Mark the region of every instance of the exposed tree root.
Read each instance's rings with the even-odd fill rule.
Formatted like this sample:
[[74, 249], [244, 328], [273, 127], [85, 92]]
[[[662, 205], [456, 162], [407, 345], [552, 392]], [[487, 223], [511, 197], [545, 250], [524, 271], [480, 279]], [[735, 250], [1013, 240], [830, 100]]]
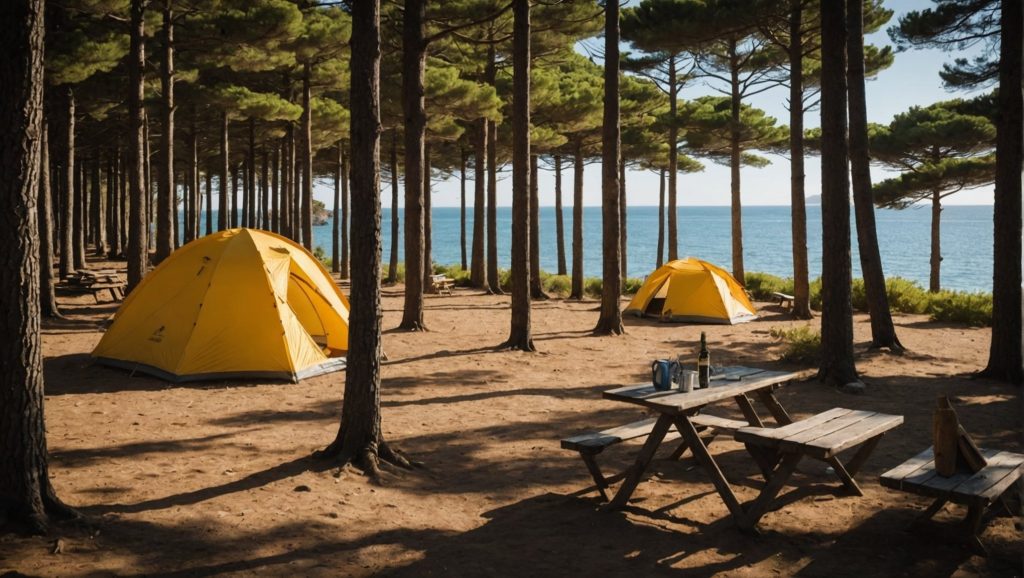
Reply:
[[901, 356], [908, 351], [900, 342], [897, 338], [892, 343], [884, 343], [874, 342], [869, 346], [869, 350], [873, 350], [888, 349], [891, 354]]
[[399, 325], [398, 328], [399, 329], [412, 332], [428, 332], [429, 330], [423, 322], [417, 321], [415, 322], [404, 322]]
[[398, 451], [385, 442], [367, 444], [366, 446], [353, 450], [342, 447], [343, 443], [339, 437], [326, 448], [313, 452], [313, 459], [332, 461], [337, 468], [334, 476], [338, 477], [349, 465], [357, 468], [365, 475], [378, 484], [382, 482], [385, 471], [397, 475], [404, 471], [412, 470], [417, 467], [422, 467], [422, 463], [409, 460]]
[[532, 339], [525, 339], [525, 343], [523, 339], [514, 339], [516, 340], [510, 339], [504, 342], [495, 349], [500, 352], [511, 351], [538, 352]]

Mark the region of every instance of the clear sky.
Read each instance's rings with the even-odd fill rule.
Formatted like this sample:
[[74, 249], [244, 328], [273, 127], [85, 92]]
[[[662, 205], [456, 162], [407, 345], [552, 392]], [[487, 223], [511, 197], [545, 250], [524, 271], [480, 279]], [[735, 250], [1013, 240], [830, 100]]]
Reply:
[[[912, 50], [897, 54], [893, 65], [867, 84], [868, 114], [869, 122], [888, 123], [894, 115], [914, 105], [926, 105], [934, 102], [968, 95], [964, 93], [952, 93], [943, 88], [938, 72], [944, 63], [951, 61], [954, 55], [935, 50]], [[789, 205], [789, 164], [785, 158], [772, 156], [770, 166], [761, 169], [744, 168], [742, 172], [742, 200], [745, 205]], [[679, 176], [680, 204], [685, 205], [729, 205], [729, 168], [705, 161], [705, 172]], [[657, 174], [641, 171], [627, 171], [627, 197], [629, 205], [657, 205], [659, 186]], [[788, 124], [788, 111], [784, 108], [788, 89], [777, 88], [752, 97], [749, 102], [776, 117], [780, 124]], [[436, 180], [433, 186], [433, 206], [460, 206], [460, 189], [457, 177], [447, 181]], [[600, 206], [600, 162], [593, 162], [585, 168], [584, 205]], [[992, 204], [992, 188], [987, 187], [974, 190], [962, 191], [945, 199], [945, 204]], [[542, 163], [539, 178], [540, 204], [546, 206], [554, 205], [554, 179], [552, 171]], [[820, 159], [808, 156], [806, 163], [806, 192], [808, 196], [820, 194]], [[905, 12], [930, 6], [930, 0], [887, 0], [886, 5], [895, 12], [891, 25]], [[498, 189], [498, 205], [511, 206], [511, 182], [506, 168]], [[692, 98], [713, 92], [701, 79], [683, 92], [682, 98]], [[565, 203], [571, 206], [571, 163], [563, 163], [563, 194], [568, 196]], [[884, 29], [866, 38], [868, 43], [887, 46], [890, 42]], [[333, 197], [328, 186], [317, 186], [317, 197], [331, 205]], [[806, 114], [805, 123], [808, 128], [818, 126], [820, 112], [816, 109]], [[876, 182], [888, 175], [881, 167], [872, 167], [872, 177]], [[467, 183], [467, 204], [472, 205], [473, 184]], [[390, 194], [382, 194], [384, 206], [390, 206]], [[382, 186], [386, 193], [388, 185], [385, 181]]]

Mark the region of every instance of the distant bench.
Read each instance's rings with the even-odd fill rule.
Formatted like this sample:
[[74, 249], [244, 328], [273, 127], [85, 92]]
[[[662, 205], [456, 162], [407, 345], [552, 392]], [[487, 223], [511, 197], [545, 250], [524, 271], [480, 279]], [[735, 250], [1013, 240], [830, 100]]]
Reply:
[[431, 291], [436, 294], [441, 294], [452, 295], [452, 288], [454, 287], [455, 281], [441, 274], [431, 276]]
[[772, 295], [778, 302], [778, 306], [787, 306], [791, 309], [793, 308], [794, 300], [794, 296], [790, 295], [780, 292], [773, 292]]
[[[561, 440], [561, 448], [578, 451], [594, 480], [598, 490], [605, 501], [609, 500], [606, 490], [610, 484], [624, 477], [624, 473], [611, 476], [604, 476], [594, 457], [609, 447], [625, 441], [646, 437], [650, 435], [657, 419], [651, 418], [601, 431], [584, 433]], [[699, 414], [689, 419], [700, 432], [706, 432], [706, 445], [710, 444], [716, 436], [722, 433], [731, 433], [750, 424], [744, 421], [734, 420], [706, 414]], [[684, 441], [672, 454], [671, 459], [679, 459], [688, 447]], [[673, 428], [664, 436], [664, 441], [673, 441], [682, 436]]]

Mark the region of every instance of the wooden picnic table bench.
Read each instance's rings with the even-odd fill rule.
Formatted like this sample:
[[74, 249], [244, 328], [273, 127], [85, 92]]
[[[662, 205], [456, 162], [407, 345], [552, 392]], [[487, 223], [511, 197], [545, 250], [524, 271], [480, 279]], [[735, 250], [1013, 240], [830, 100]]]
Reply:
[[795, 297], [781, 292], [773, 292], [772, 295], [778, 302], [779, 307], [788, 305], [791, 310], [793, 307]]
[[[968, 510], [964, 522], [967, 543], [981, 555], [988, 553], [980, 540], [983, 517], [993, 504], [1000, 502], [1012, 515], [1012, 511], [1007, 501], [1007, 496], [1024, 476], [1024, 455], [1010, 452], [985, 449], [980, 450], [987, 463], [979, 472], [958, 472], [949, 477], [939, 476], [935, 466], [933, 448], [928, 449], [883, 474], [880, 479], [881, 486], [922, 496], [934, 498], [933, 502], [915, 521], [922, 522], [930, 519], [948, 502], [967, 506]], [[1018, 499], [1024, 499], [1024, 489], [1020, 489]]]
[[[742, 527], [753, 529], [796, 468], [801, 459], [806, 456], [829, 463], [846, 488], [855, 495], [863, 495], [854, 477], [885, 433], [903, 423], [903, 417], [868, 411], [834, 408], [820, 414], [773, 429], [756, 427], [740, 428], [735, 435], [735, 440], [744, 443], [765, 475], [766, 483], [757, 498], [745, 506]], [[860, 446], [848, 463], [844, 464], [836, 457], [840, 452]]]
[[[606, 492], [610, 484], [624, 478], [625, 472], [611, 476], [605, 476], [596, 462], [595, 457], [607, 448], [622, 442], [649, 436], [657, 421], [656, 417], [639, 421], [597, 432], [590, 432], [574, 436], [561, 440], [561, 448], [578, 451], [596, 484], [597, 489], [606, 502], [609, 498]], [[702, 435], [705, 445], [710, 445], [718, 434], [731, 433], [742, 427], [750, 425], [746, 422], [705, 414], [699, 414], [691, 418], [691, 422]], [[686, 451], [688, 444], [684, 441], [672, 454], [671, 459], [679, 459]], [[673, 441], [682, 437], [678, 431], [673, 430], [666, 433], [663, 441]]]
[[108, 291], [112, 301], [121, 301], [124, 297], [125, 283], [118, 281], [114, 282], [98, 282], [81, 284], [71, 283], [62, 283], [56, 284], [54, 288], [57, 293], [61, 294], [70, 295], [91, 294], [95, 302], [100, 304], [99, 295]]
[[453, 279], [449, 278], [442, 274], [431, 276], [431, 291], [437, 294], [441, 294], [452, 295], [452, 289], [456, 283]]

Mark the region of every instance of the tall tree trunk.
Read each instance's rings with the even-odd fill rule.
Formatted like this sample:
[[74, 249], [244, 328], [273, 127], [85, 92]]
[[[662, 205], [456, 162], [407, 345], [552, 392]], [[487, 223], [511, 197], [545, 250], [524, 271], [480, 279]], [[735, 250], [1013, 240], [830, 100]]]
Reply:
[[464, 271], [469, 270], [467, 248], [467, 222], [466, 199], [466, 186], [467, 176], [466, 172], [467, 162], [467, 152], [460, 149], [460, 237], [461, 259], [461, 269]]
[[73, 213], [73, 265], [76, 270], [86, 269], [85, 246], [85, 230], [87, 223], [85, 216], [85, 206], [87, 195], [86, 185], [87, 179], [86, 175], [87, 163], [77, 154], [74, 163], [74, 176], [73, 183], [74, 189], [73, 200], [74, 204]]
[[[497, 207], [496, 203], [497, 195], [497, 123], [491, 119], [488, 123], [487, 132], [488, 141], [487, 152], [487, 168], [488, 172], [487, 193], [487, 238], [486, 257], [487, 281], [492, 292], [499, 295], [504, 293], [500, 282], [498, 262]], [[485, 69], [485, 83], [496, 87], [496, 53], [494, 45], [490, 44], [487, 50], [487, 63]], [[493, 41], [493, 30], [489, 32], [488, 38]]]
[[335, 170], [334, 179], [334, 190], [332, 224], [332, 272], [336, 273], [340, 273], [340, 232], [341, 210], [340, 212], [341, 197], [342, 164], [343, 148], [340, 140], [337, 145]]
[[257, 210], [256, 179], [256, 154], [255, 119], [250, 116], [248, 124], [248, 135], [249, 139], [248, 146], [246, 166], [246, 195], [245, 226], [252, 228], [257, 228], [256, 220]]
[[59, 228], [60, 234], [59, 259], [59, 277], [63, 279], [74, 273], [74, 218], [75, 204], [74, 195], [75, 185], [74, 181], [75, 175], [74, 157], [75, 143], [75, 100], [73, 91], [70, 86], [65, 86], [63, 92], [63, 98], [65, 121], [61, 151], [62, 155], [62, 169], [59, 186], [61, 195]]
[[378, 459], [408, 467], [408, 462], [388, 446], [382, 435], [380, 403], [382, 341], [381, 336], [381, 229], [379, 143], [380, 139], [379, 74], [380, 51], [379, 0], [368, 0], [353, 3], [351, 94], [352, 117], [351, 126], [353, 204], [353, 224], [357, 229], [352, 239], [353, 259], [362, 265], [353, 270], [351, 289], [352, 310], [349, 317], [350, 349], [347, 354], [344, 399], [339, 429], [335, 440], [319, 455], [345, 462], [354, 461], [372, 476], [379, 475]]
[[174, 171], [174, 120], [175, 108], [174, 95], [175, 73], [173, 58], [174, 53], [172, 0], [162, 0], [162, 22], [161, 39], [162, 43], [161, 74], [161, 120], [162, 128], [160, 138], [159, 185], [157, 189], [156, 226], [156, 249], [154, 259], [155, 263], [159, 263], [169, 256], [173, 249], [174, 210], [175, 202]]
[[146, 271], [148, 256], [148, 231], [146, 209], [147, 184], [145, 167], [146, 153], [146, 144], [144, 132], [144, 79], [143, 74], [145, 62], [144, 45], [144, 22], [145, 0], [131, 0], [130, 9], [131, 15], [129, 65], [129, 137], [127, 166], [129, 189], [129, 209], [127, 281], [127, 291], [132, 291], [141, 281]]
[[803, 55], [804, 47], [802, 35], [803, 11], [803, 0], [790, 0], [790, 44], [788, 48], [790, 71], [790, 143], [791, 175], [791, 226], [794, 285], [793, 316], [798, 319], [811, 319], [808, 263], [804, 159], [804, 118]]
[[121, 179], [120, 148], [116, 146], [108, 151], [107, 167], [108, 185], [108, 206], [107, 225], [109, 245], [108, 258], [115, 259], [123, 258], [124, 254], [122, 241], [123, 237], [122, 224], [123, 205], [124, 201], [122, 193]]
[[291, 226], [293, 233], [293, 240], [301, 244], [303, 243], [303, 225], [304, 221], [302, 207], [303, 175], [304, 171], [301, 154], [302, 145], [301, 140], [302, 129], [292, 132], [292, 141], [289, 146], [290, 154], [290, 165], [292, 170], [290, 195], [291, 203], [290, 211], [291, 219]]
[[6, 204], [0, 215], [0, 298], [0, 308], [4, 317], [4, 338], [0, 345], [0, 433], [0, 518], [23, 523], [34, 533], [45, 534], [50, 518], [65, 517], [73, 512], [58, 499], [49, 479], [44, 412], [44, 383], [40, 321], [39, 284], [40, 280], [39, 243], [36, 205], [40, 186], [40, 149], [43, 108], [43, 2], [39, 0], [11, 0], [0, 4], [0, 19], [7, 27], [0, 39], [0, 110], [0, 196]]
[[147, 266], [148, 264], [148, 253], [155, 248], [155, 236], [151, 233], [155, 226], [155, 220], [152, 169], [150, 131], [148, 119], [148, 113], [143, 105], [142, 110], [143, 134], [143, 183], [142, 187], [145, 200], [145, 209], [144, 209], [146, 228]]
[[186, 239], [186, 243], [196, 239], [200, 236], [199, 229], [199, 218], [201, 211], [201, 205], [202, 197], [200, 185], [200, 173], [198, 151], [198, 133], [196, 123], [196, 113], [193, 107], [191, 114], [191, 128], [188, 140], [190, 196], [189, 210], [185, 216], [188, 222]]
[[889, 306], [884, 275], [877, 238], [871, 180], [865, 83], [865, 71], [863, 33], [863, 2], [851, 0], [847, 2], [848, 37], [847, 42], [847, 54], [848, 60], [847, 77], [849, 97], [849, 146], [852, 183], [859, 254], [871, 320], [872, 338], [872, 348], [885, 347], [895, 352], [902, 352], [903, 348], [896, 334]]
[[269, 215], [270, 211], [270, 154], [265, 140], [261, 145], [261, 151], [262, 155], [261, 164], [260, 193], [261, 197], [259, 219], [255, 226], [266, 231], [270, 229], [270, 219]]
[[662, 168], [659, 173], [659, 196], [658, 219], [658, 234], [656, 264], [656, 268], [660, 268], [664, 264], [665, 244], [665, 189], [666, 171]]
[[106, 234], [104, 217], [106, 201], [101, 179], [101, 155], [98, 150], [94, 153], [91, 165], [91, 181], [90, 228], [92, 230], [93, 254], [103, 257], [106, 253]]
[[205, 233], [208, 235], [212, 234], [214, 229], [213, 220], [213, 193], [212, 182], [213, 174], [211, 171], [207, 171], [205, 178], [205, 190], [206, 194], [205, 205], [206, 212]]
[[620, 197], [619, 168], [621, 160], [620, 142], [619, 67], [619, 6], [617, 2], [607, 2], [605, 10], [604, 104], [602, 138], [602, 238], [603, 259], [602, 300], [599, 319], [594, 330], [596, 334], [617, 335], [624, 333], [619, 302], [622, 282], [620, 262]]
[[54, 265], [53, 250], [53, 209], [50, 172], [49, 140], [48, 125], [45, 118], [42, 122], [39, 134], [40, 140], [40, 153], [38, 215], [39, 258], [40, 310], [42, 316], [48, 318], [62, 318], [55, 295], [53, 269]]
[[739, 74], [739, 63], [737, 55], [737, 44], [735, 40], [730, 40], [729, 47], [731, 81], [730, 163], [732, 256], [733, 276], [741, 285], [745, 284], [745, 275], [743, 259], [741, 188], [741, 115], [741, 100]]
[[281, 234], [281, 207], [282, 189], [281, 154], [283, 147], [280, 143], [273, 146], [272, 156], [271, 179], [271, 205], [269, 211], [270, 223], [268, 227], [272, 232]]
[[228, 207], [229, 193], [230, 158], [229, 151], [229, 123], [227, 110], [221, 112], [220, 151], [219, 199], [218, 222], [217, 231], [228, 229], [230, 224]]
[[423, 260], [423, 286], [425, 293], [431, 286], [431, 276], [433, 272], [432, 245], [432, 237], [431, 160], [431, 149], [429, 141], [424, 143], [423, 180], [424, 215]]
[[940, 274], [942, 257], [941, 252], [941, 239], [940, 234], [942, 205], [941, 207], [941, 195], [939, 190], [933, 190], [931, 201], [930, 262], [929, 291], [933, 293], [939, 292], [941, 288], [940, 283]]
[[583, 193], [584, 161], [581, 141], [577, 140], [574, 147], [574, 178], [572, 252], [572, 269], [570, 299], [582, 300], [584, 296], [583, 245]]
[[669, 60], [669, 100], [670, 114], [669, 137], [668, 198], [668, 261], [678, 260], [677, 198], [678, 152], [678, 138], [677, 113], [678, 89], [676, 60], [679, 55], [673, 54]]
[[424, 317], [424, 262], [423, 167], [426, 121], [424, 97], [425, 93], [424, 81], [426, 50], [424, 34], [425, 0], [405, 0], [403, 21], [402, 52], [402, 100], [404, 117], [405, 159], [405, 287], [403, 317], [399, 327], [408, 330], [425, 330]]
[[529, 257], [531, 221], [530, 208], [530, 117], [531, 29], [529, 0], [513, 0], [513, 97], [511, 114], [513, 155], [512, 162], [512, 204], [511, 275], [511, 321], [510, 336], [502, 346], [511, 350], [536, 351], [532, 338], [530, 292], [530, 261]]
[[852, 317], [848, 153], [846, 135], [847, 124], [846, 43], [845, 1], [821, 3], [821, 90], [822, 236], [822, 327], [820, 379], [832, 385], [841, 386], [858, 381], [853, 355], [853, 336]]
[[239, 227], [239, 193], [241, 176], [242, 163], [236, 163], [231, 169], [231, 191], [229, 211], [232, 229]]
[[619, 167], [620, 201], [619, 206], [620, 234], [620, 265], [621, 277], [623, 281], [627, 278], [628, 264], [627, 252], [628, 242], [627, 207], [626, 169], [625, 160], [621, 160]]
[[127, 146], [126, 146], [119, 160], [120, 166], [120, 176], [119, 180], [121, 204], [120, 202], [120, 215], [119, 213], [121, 237], [121, 247], [126, 258], [127, 258], [129, 238], [129, 220], [131, 212], [131, 203], [128, 172], [130, 164], [129, 159], [130, 154]]
[[303, 244], [309, 251], [313, 251], [313, 223], [312, 219], [313, 209], [313, 189], [312, 182], [313, 174], [312, 167], [313, 163], [312, 138], [311, 87], [311, 66], [307, 61], [303, 68], [303, 89], [302, 100], [303, 106], [302, 129], [302, 203], [301, 207], [302, 213], [302, 238]]
[[485, 238], [486, 182], [487, 128], [488, 123], [487, 119], [481, 118], [477, 123], [477, 129], [474, 141], [474, 190], [472, 254], [470, 278], [474, 287], [483, 289], [489, 292], [490, 288], [486, 273]]
[[281, 148], [281, 183], [280, 206], [280, 222], [281, 234], [288, 238], [294, 239], [292, 227], [291, 210], [292, 180], [294, 173], [292, 161], [293, 123], [288, 123], [286, 127]]
[[1024, 364], [1022, 360], [1022, 276], [1020, 264], [1022, 260], [1022, 189], [1021, 172], [1024, 155], [1024, 99], [1022, 95], [1022, 53], [1024, 49], [1024, 16], [1020, 2], [1005, 0], [1001, 4], [1000, 26], [1002, 39], [1000, 49], [997, 139], [997, 150], [994, 203], [993, 300], [993, 317], [989, 360], [981, 375], [1019, 385], [1024, 383]]
[[562, 188], [562, 159], [560, 155], [554, 155], [555, 173], [555, 196], [556, 230], [557, 272], [558, 275], [563, 276], [567, 275], [566, 257], [564, 233], [563, 207]]
[[340, 248], [341, 252], [340, 279], [348, 279], [350, 275], [350, 239], [349, 232], [350, 210], [350, 199], [349, 186], [350, 172], [348, 164], [348, 158], [343, 148], [340, 156], [341, 166], [341, 211]]
[[530, 294], [532, 300], [545, 300], [549, 298], [543, 291], [540, 274], [540, 251], [539, 208], [538, 171], [538, 155], [530, 155], [529, 165], [530, 171], [529, 203], [530, 215], [529, 255], [530, 273]]
[[391, 191], [391, 235], [388, 283], [393, 284], [398, 283], [398, 267], [400, 234], [399, 211], [399, 187], [397, 141], [397, 129], [393, 129], [392, 134], [390, 155]]

